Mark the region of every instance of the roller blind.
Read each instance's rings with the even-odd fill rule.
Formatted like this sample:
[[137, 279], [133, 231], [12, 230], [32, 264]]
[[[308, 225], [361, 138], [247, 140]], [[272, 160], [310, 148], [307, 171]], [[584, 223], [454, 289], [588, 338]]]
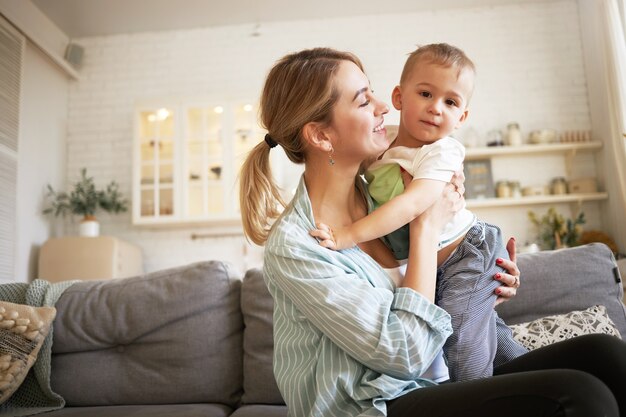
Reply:
[[20, 89], [22, 62], [25, 42], [24, 37], [11, 26], [4, 18], [0, 17], [0, 281], [13, 281], [15, 272], [16, 220], [18, 133], [19, 129]]

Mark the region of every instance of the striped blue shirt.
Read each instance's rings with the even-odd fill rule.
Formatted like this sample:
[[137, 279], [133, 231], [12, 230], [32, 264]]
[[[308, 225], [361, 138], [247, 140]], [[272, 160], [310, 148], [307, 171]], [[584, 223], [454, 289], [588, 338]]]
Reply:
[[309, 233], [316, 225], [303, 177], [292, 202], [274, 225], [266, 245], [264, 259], [264, 279], [274, 299], [274, 374], [292, 417], [332, 416], [386, 416], [386, 402], [417, 388], [434, 385], [432, 381], [420, 378], [440, 351], [452, 331], [449, 314], [412, 289], [395, 287], [394, 282], [373, 259], [357, 247], [340, 251], [325, 250]]

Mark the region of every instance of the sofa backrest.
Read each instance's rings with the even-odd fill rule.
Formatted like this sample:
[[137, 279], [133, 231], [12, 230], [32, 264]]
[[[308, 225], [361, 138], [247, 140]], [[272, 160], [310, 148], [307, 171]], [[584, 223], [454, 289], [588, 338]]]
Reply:
[[240, 307], [241, 280], [233, 276], [226, 265], [220, 262], [202, 262], [131, 278], [80, 282], [67, 289], [57, 303], [57, 317], [53, 327], [52, 389], [63, 397], [69, 406], [199, 403], [219, 403], [235, 406], [240, 401], [242, 382], [242, 343], [243, 323]]
[[[514, 299], [498, 306], [499, 315], [509, 324], [515, 324], [550, 315], [585, 309], [596, 304], [604, 305], [622, 335], [626, 338], [626, 310], [622, 303], [623, 289], [614, 258], [609, 248], [602, 244], [591, 244], [574, 248], [518, 255], [518, 265], [521, 271], [522, 285]], [[261, 269], [252, 269], [247, 272], [243, 280], [241, 296], [241, 306], [245, 325], [244, 338], [243, 380], [244, 392], [241, 403], [283, 404], [283, 400], [274, 379], [272, 367], [273, 343], [272, 323], [273, 301], [264, 283]]]
[[285, 404], [273, 375], [273, 310], [274, 302], [264, 282], [262, 270], [258, 269], [248, 270], [243, 278], [241, 296], [241, 307], [245, 326], [243, 342], [244, 353], [243, 358], [243, 384], [244, 392], [242, 398], [242, 404]]
[[507, 324], [517, 324], [550, 315], [566, 313], [577, 310], [583, 310], [594, 305], [605, 305], [608, 314], [624, 338], [626, 338], [626, 312], [623, 302], [623, 287], [618, 267], [611, 251], [605, 244], [593, 243], [577, 247], [519, 255], [517, 261], [521, 274], [521, 286], [513, 299], [498, 306], [497, 311]]

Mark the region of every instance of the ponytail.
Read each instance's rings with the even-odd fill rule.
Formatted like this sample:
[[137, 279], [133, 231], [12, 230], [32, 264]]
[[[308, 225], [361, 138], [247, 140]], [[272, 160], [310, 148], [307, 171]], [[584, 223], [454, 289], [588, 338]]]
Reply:
[[261, 142], [253, 148], [242, 166], [240, 174], [240, 207], [244, 232], [248, 239], [258, 245], [263, 245], [268, 236], [271, 224], [280, 214], [286, 205], [281, 196], [280, 191], [274, 182], [271, 172], [269, 157], [270, 147], [266, 142]]

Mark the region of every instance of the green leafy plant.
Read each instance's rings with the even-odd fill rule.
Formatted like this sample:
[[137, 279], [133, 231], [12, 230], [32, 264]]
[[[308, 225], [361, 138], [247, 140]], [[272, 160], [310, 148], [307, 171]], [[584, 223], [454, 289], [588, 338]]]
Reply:
[[528, 211], [528, 217], [537, 230], [539, 246], [543, 249], [555, 249], [576, 246], [579, 244], [579, 240], [582, 230], [582, 225], [586, 222], [583, 211], [574, 218], [565, 218], [562, 214], [558, 213], [554, 207], [550, 207], [545, 215], [540, 217], [532, 211]]
[[99, 208], [106, 212], [115, 213], [126, 212], [128, 207], [128, 201], [120, 194], [118, 184], [114, 181], [108, 184], [104, 190], [97, 190], [93, 178], [86, 175], [86, 168], [82, 168], [80, 180], [73, 184], [72, 189], [69, 193], [60, 191], [56, 191], [48, 184], [48, 191], [46, 198], [49, 202], [49, 206], [43, 210], [43, 214], [54, 214], [54, 216], [64, 216], [69, 213], [76, 215], [80, 215], [87, 218], [94, 217]]

